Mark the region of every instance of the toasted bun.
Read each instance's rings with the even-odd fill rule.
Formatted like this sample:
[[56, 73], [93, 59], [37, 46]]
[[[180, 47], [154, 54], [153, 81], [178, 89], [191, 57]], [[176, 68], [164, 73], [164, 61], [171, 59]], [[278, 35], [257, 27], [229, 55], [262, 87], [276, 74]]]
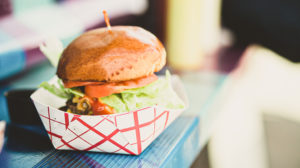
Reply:
[[84, 33], [72, 42], [64, 51], [59, 61], [57, 72], [58, 77], [66, 81], [95, 81], [118, 82], [137, 78], [149, 75], [160, 70], [166, 64], [166, 52], [160, 41], [151, 33], [139, 27], [131, 26], [116, 26], [111, 28], [111, 32], [106, 28], [95, 29]]

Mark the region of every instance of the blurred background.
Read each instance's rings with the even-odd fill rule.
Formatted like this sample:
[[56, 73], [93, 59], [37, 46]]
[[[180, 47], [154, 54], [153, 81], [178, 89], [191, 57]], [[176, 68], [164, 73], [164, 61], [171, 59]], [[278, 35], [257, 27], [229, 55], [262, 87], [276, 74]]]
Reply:
[[40, 51], [38, 46], [49, 37], [56, 37], [63, 41], [65, 46], [83, 32], [95, 28], [105, 26], [102, 14], [103, 9], [107, 10], [112, 25], [135, 25], [140, 26], [156, 35], [163, 43], [167, 50], [167, 68], [180, 75], [183, 80], [190, 99], [190, 109], [186, 111], [184, 115], [196, 116], [200, 118], [200, 142], [202, 149], [191, 167], [199, 167], [229, 168], [236, 167], [280, 167], [293, 168], [300, 167], [300, 106], [300, 68], [299, 64], [300, 56], [298, 52], [300, 35], [300, 1], [290, 0], [185, 0], [71, 0], [0, 0], [0, 119], [9, 122], [17, 121], [22, 122], [23, 117], [10, 111], [15, 106], [11, 101], [20, 101], [13, 97], [10, 102], [5, 97], [6, 92], [17, 89], [34, 89], [43, 81], [49, 80], [55, 74], [55, 70]]

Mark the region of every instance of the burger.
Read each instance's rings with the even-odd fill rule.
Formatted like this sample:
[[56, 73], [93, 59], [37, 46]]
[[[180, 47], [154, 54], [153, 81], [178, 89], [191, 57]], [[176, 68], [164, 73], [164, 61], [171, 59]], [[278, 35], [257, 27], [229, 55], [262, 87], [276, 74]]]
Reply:
[[[62, 98], [66, 99], [66, 105], [59, 109], [72, 113], [83, 115], [99, 115], [120, 113], [140, 109], [145, 107], [157, 105], [172, 109], [179, 109], [184, 108], [184, 103], [176, 94], [171, 86], [170, 75], [168, 71], [164, 77], [159, 77], [154, 73], [161, 70], [166, 63], [166, 52], [164, 47], [160, 41], [151, 33], [140, 27], [132, 26], [113, 26], [109, 28], [99, 28], [85, 32], [69, 44], [60, 54], [56, 54], [59, 58], [56, 75], [59, 79], [56, 84], [51, 84], [45, 81], [39, 86]], [[44, 45], [42, 50], [49, 58], [54, 52], [48, 52], [47, 45]]]

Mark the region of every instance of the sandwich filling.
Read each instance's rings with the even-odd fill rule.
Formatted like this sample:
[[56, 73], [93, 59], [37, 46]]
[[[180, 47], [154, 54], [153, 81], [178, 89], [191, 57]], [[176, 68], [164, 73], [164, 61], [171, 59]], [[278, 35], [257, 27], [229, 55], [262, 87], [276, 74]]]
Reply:
[[134, 110], [155, 105], [159, 105], [171, 109], [180, 109], [185, 107], [183, 102], [177, 95], [172, 88], [170, 78], [170, 74], [167, 70], [165, 77], [159, 78], [154, 74], [149, 76], [128, 81], [113, 83], [106, 83], [97, 85], [89, 83], [88, 85], [79, 85], [76, 87], [68, 88], [64, 86], [62, 81], [58, 80], [57, 84], [51, 84], [47, 82], [44, 82], [39, 86], [60, 97], [67, 99], [66, 106], [60, 108], [61, 110], [75, 114], [88, 115], [101, 115], [118, 113], [131, 111]]
[[113, 114], [117, 112], [115, 109], [106, 104], [101, 101], [101, 98], [104, 97], [120, 93], [125, 90], [141, 87], [145, 86], [157, 80], [159, 78], [154, 74], [152, 75], [127, 81], [107, 83], [103, 82], [74, 82], [70, 81], [66, 82], [63, 82], [65, 88], [74, 88], [85, 94], [82, 96], [75, 95], [66, 102], [66, 106], [62, 108], [62, 109], [72, 113], [81, 114], [91, 114], [95, 115], [102, 114]]

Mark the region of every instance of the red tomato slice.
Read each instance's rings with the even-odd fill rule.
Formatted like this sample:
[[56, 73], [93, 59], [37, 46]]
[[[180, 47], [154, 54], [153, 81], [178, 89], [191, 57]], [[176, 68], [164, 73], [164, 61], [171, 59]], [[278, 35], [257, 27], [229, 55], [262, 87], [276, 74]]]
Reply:
[[135, 88], [142, 87], [151, 83], [158, 79], [158, 77], [154, 74], [149, 76], [131, 80], [122, 82], [113, 83], [109, 83], [98, 85], [89, 85], [85, 86], [85, 93], [87, 96], [96, 98], [108, 96], [114, 93], [119, 93], [125, 90]]
[[88, 82], [76, 81], [64, 81], [63, 83], [65, 88], [70, 88], [82, 86], [91, 85], [96, 85], [104, 83], [105, 82], [90, 82], [86, 81]]

